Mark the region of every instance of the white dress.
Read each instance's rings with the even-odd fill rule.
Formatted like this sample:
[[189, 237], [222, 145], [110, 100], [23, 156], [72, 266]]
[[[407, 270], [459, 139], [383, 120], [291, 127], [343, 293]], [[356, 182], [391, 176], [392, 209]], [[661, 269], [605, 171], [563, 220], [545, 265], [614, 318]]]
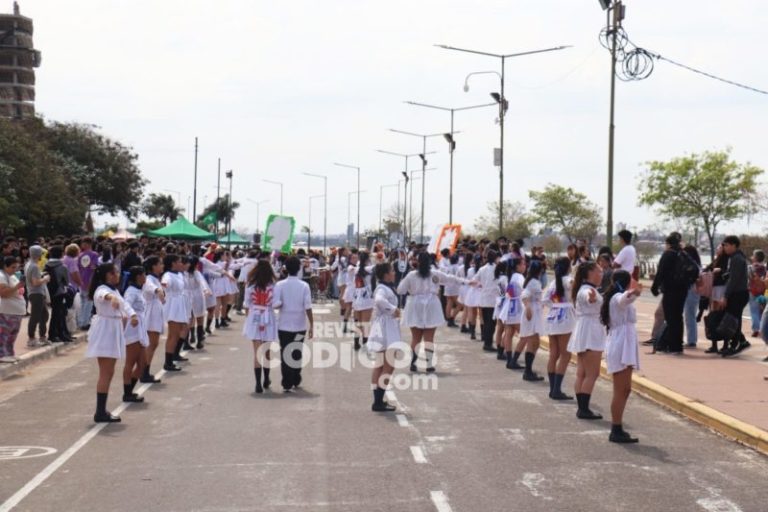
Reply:
[[[588, 351], [604, 351], [606, 342], [606, 331], [600, 320], [600, 312], [603, 302], [603, 298], [592, 285], [585, 284], [579, 289], [575, 306], [576, 323], [567, 347], [568, 351], [574, 353], [582, 353]], [[593, 303], [589, 303], [589, 298], [592, 291], [596, 293], [597, 300]]]
[[202, 269], [202, 273], [206, 281], [209, 290], [211, 290], [211, 294], [205, 296], [205, 307], [207, 310], [216, 306], [216, 297], [214, 292], [213, 294], [213, 285], [216, 279], [222, 275], [222, 273], [217, 265], [205, 258], [201, 258], [200, 261]]
[[453, 276], [448, 275], [433, 269], [429, 277], [423, 278], [417, 270], [413, 270], [402, 279], [397, 288], [397, 294], [402, 295], [409, 294], [402, 317], [402, 325], [411, 328], [430, 329], [445, 325], [445, 320], [441, 303], [439, 297], [439, 286], [452, 282], [461, 284], [462, 280]]
[[154, 275], [148, 274], [142, 290], [142, 292], [146, 305], [144, 316], [146, 331], [162, 334], [164, 332], [165, 324], [164, 312], [162, 303], [157, 295], [157, 290], [162, 288], [160, 281]]
[[144, 347], [149, 347], [149, 340], [147, 332], [146, 318], [147, 303], [143, 295], [142, 290], [134, 286], [129, 286], [124, 295], [124, 300], [135, 312], [138, 317], [138, 324], [132, 327], [131, 322], [126, 322], [124, 333], [125, 344], [128, 345], [138, 342]]
[[343, 297], [343, 302], [351, 304], [354, 300], [355, 296], [354, 277], [356, 272], [357, 266], [349, 265], [343, 273], [344, 284], [346, 288], [345, 289]]
[[504, 304], [506, 290], [508, 286], [508, 279], [506, 275], [501, 275], [495, 280], [498, 290], [498, 296], [496, 297], [496, 301], [494, 309], [493, 318], [495, 320], [500, 320], [501, 316], [501, 312]]
[[[466, 297], [469, 290], [470, 286], [466, 284], [462, 284], [459, 288], [459, 294], [457, 300], [459, 304], [465, 305], [466, 301]], [[457, 278], [466, 278], [466, 273], [465, 268], [463, 264], [458, 264], [455, 274]]]
[[576, 321], [575, 316], [575, 311], [571, 301], [572, 279], [570, 276], [564, 276], [562, 280], [565, 296], [561, 298], [557, 297], [556, 284], [555, 280], [549, 285], [544, 295], [544, 303], [550, 308], [546, 317], [546, 334], [551, 335], [562, 335], [571, 333], [575, 326]]
[[608, 373], [616, 373], [630, 367], [636, 370], [640, 369], [638, 337], [636, 327], [636, 314], [634, 303], [637, 296], [628, 291], [621, 294], [615, 294], [609, 303], [610, 313], [610, 327], [606, 346], [605, 355]]
[[274, 285], [269, 285], [266, 290], [258, 289], [252, 285], [246, 287], [243, 306], [248, 312], [242, 333], [246, 338], [252, 341], [272, 342], [277, 339], [277, 325], [276, 316], [273, 307], [274, 289]]
[[172, 272], [166, 272], [163, 276], [161, 282], [165, 288], [166, 298], [164, 308], [163, 307], [165, 322], [188, 323], [191, 314], [191, 310], [185, 288], [185, 279], [182, 273]]
[[354, 285], [352, 286], [354, 299], [352, 303], [353, 311], [364, 311], [373, 309], [374, 305], [372, 285], [372, 282], [374, 266], [373, 265], [365, 267], [366, 273], [365, 277], [358, 277], [359, 267], [355, 267], [353, 281]]
[[[222, 260], [215, 264], [218, 271], [218, 276], [215, 277], [211, 288], [215, 297], [218, 298], [226, 296], [236, 292], [236, 285], [230, 278], [232, 277], [229, 271], [230, 263]], [[234, 286], [235, 292], [231, 292]]]
[[367, 347], [369, 352], [373, 353], [386, 351], [392, 345], [402, 341], [400, 331], [400, 322], [393, 316], [398, 307], [399, 299], [397, 295], [389, 285], [379, 283], [374, 292], [374, 305]]
[[210, 293], [210, 289], [204, 277], [199, 271], [195, 270], [193, 274], [185, 271], [185, 281], [186, 291], [190, 301], [192, 316], [196, 317], [201, 317], [205, 315], [206, 311], [206, 290]]
[[[102, 357], [106, 358], [123, 359], [125, 355], [125, 343], [123, 319], [132, 317], [135, 313], [123, 299], [117, 291], [105, 285], [101, 285], [96, 289], [93, 300], [96, 311], [96, 315], [92, 318], [90, 328], [87, 335], [88, 341], [85, 357], [94, 358]], [[120, 305], [119, 309], [114, 309], [110, 300], [105, 299], [108, 294], [118, 298]]]
[[521, 300], [525, 277], [519, 273], [514, 273], [508, 283], [504, 295], [501, 308], [499, 312], [499, 317], [505, 325], [519, 325], [522, 320], [522, 316], [523, 308]]
[[[479, 307], [480, 301], [480, 287], [469, 287], [466, 293], [465, 300], [465, 305], [468, 307]], [[477, 272], [477, 268], [471, 267], [467, 273], [467, 279], [471, 281], [474, 279]]]
[[[461, 291], [462, 285], [454, 283], [449, 283], [444, 286], [444, 295], [447, 297], [458, 297]], [[456, 264], [449, 264], [445, 272], [446, 274], [454, 276], [458, 276], [458, 273], [460, 265]]]
[[339, 287], [346, 286], [346, 277], [344, 271], [347, 267], [347, 257], [340, 257], [342, 258], [337, 258], [331, 266], [331, 270], [336, 273], [336, 285]]
[[542, 288], [539, 279], [531, 279], [524, 289], [520, 299], [524, 302], [528, 302], [527, 307], [532, 310], [532, 315], [530, 321], [527, 317], [524, 306], [523, 311], [520, 330], [520, 338], [524, 337], [544, 334], [545, 330], [542, 306]]

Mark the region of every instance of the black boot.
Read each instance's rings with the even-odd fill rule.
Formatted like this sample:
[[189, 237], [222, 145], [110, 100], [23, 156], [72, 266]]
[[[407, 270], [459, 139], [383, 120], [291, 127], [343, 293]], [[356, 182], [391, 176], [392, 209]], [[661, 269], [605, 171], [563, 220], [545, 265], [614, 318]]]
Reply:
[[470, 338], [472, 340], [477, 340], [475, 331], [476, 327], [475, 324], [469, 324], [469, 328]]
[[264, 389], [269, 389], [271, 385], [270, 374], [270, 368], [266, 367], [262, 367], [263, 374], [264, 378], [263, 381], [263, 385]]
[[507, 369], [514, 370], [521, 370], [525, 368], [518, 363], [519, 357], [521, 353], [516, 351], [513, 353], [511, 353], [506, 365]]
[[215, 327], [217, 330], [221, 328], [221, 322], [219, 318], [216, 318], [215, 321]]
[[[348, 333], [348, 319], [343, 319], [343, 332], [344, 334]], [[343, 318], [343, 315], [342, 316]]]
[[181, 356], [180, 352], [181, 352], [182, 348], [185, 343], [185, 339], [181, 338], [179, 338], [174, 351], [174, 359], [172, 359], [176, 362], [187, 362], [188, 358]]
[[154, 376], [150, 372], [149, 364], [144, 369], [142, 374], [140, 378], [140, 383], [159, 383], [162, 381]]
[[455, 328], [458, 327], [453, 318], [451, 318], [447, 320], [447, 327], [451, 328]]
[[469, 331], [466, 324], [462, 324], [460, 328], [460, 332], [463, 333], [468, 333]]
[[194, 350], [195, 338], [195, 332], [191, 327], [186, 337], [184, 338], [183, 349], [187, 351]]
[[554, 373], [549, 373], [548, 371], [548, 380], [550, 389], [549, 394], [549, 398], [552, 398], [553, 392], [555, 385], [555, 380]]
[[365, 335], [362, 339], [362, 344], [365, 345], [366, 345], [368, 341], [368, 337], [365, 337]]
[[361, 346], [360, 342], [360, 338], [359, 336], [355, 336], [354, 339], [354, 350], [356, 351], [360, 350]]
[[545, 379], [532, 370], [532, 365], [535, 358], [535, 354], [531, 352], [525, 352], [525, 370], [523, 376], [523, 380], [535, 382], [544, 380]]
[[564, 379], [564, 375], [555, 373], [554, 376], [554, 386], [552, 392], [550, 396], [553, 400], [573, 400], [573, 397], [566, 394], [562, 392], [562, 384]]
[[121, 418], [116, 416], [111, 415], [107, 410], [106, 407], [108, 395], [107, 393], [97, 393], [97, 401], [96, 412], [94, 416], [94, 422], [99, 423], [114, 423], [121, 422]]
[[411, 373], [412, 372], [417, 372], [418, 370], [416, 363], [418, 359], [418, 355], [416, 351], [414, 350], [412, 357], [410, 368]]
[[144, 398], [139, 396], [133, 392], [134, 387], [135, 385], [135, 381], [130, 384], [124, 385], [124, 394], [122, 398], [122, 402], [139, 403], [144, 402]]
[[166, 372], [177, 372], [182, 370], [180, 368], [174, 364], [174, 352], [166, 352], [165, 355], [165, 363], [163, 367]]
[[393, 406], [384, 401], [385, 389], [377, 387], [377, 388], [373, 390], [374, 400], [372, 407], [372, 411], [377, 412], [392, 412], [396, 410], [396, 407]]
[[625, 444], [629, 444], [638, 443], [640, 439], [633, 438], [630, 434], [623, 430], [622, 424], [617, 425], [613, 424], [611, 428], [611, 432], [609, 436], [609, 441], [615, 443]]
[[578, 405], [577, 418], [587, 420], [599, 420], [603, 418], [602, 415], [597, 414], [593, 412], [589, 409], [590, 399], [591, 401], [591, 395], [586, 393], [578, 393], [576, 396]]
[[213, 324], [213, 319], [209, 318], [206, 321], [206, 325], [205, 330], [206, 334], [211, 335], [212, 333], [211, 328], [212, 322]]
[[200, 325], [198, 325], [196, 329], [197, 329], [197, 349], [199, 350], [204, 348], [205, 333], [204, 328]]
[[256, 381], [255, 393], [259, 394], [263, 393], [264, 390], [262, 386], [262, 369], [263, 368], [259, 367], [258, 368], [254, 368], [254, 372]]
[[232, 308], [232, 306], [231, 304], [227, 304], [224, 316], [225, 321], [226, 319], [227, 324], [231, 323], [230, 312]]
[[504, 347], [502, 346], [498, 346], [497, 349], [497, 360], [503, 361], [507, 358], [505, 356]]

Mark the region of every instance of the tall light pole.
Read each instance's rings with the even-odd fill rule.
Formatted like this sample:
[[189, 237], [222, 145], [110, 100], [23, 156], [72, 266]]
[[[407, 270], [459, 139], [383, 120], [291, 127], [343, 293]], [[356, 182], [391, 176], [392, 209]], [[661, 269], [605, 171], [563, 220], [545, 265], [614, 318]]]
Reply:
[[320, 178], [324, 180], [324, 217], [323, 240], [323, 253], [325, 254], [327, 250], [327, 205], [328, 207], [327, 198], [327, 183], [328, 179], [327, 176], [323, 175], [316, 174], [304, 172], [303, 174], [307, 176], [313, 177]]
[[[407, 195], [407, 188], [409, 179], [408, 174], [408, 162], [409, 158], [418, 156], [420, 153], [406, 154], [400, 153], [379, 149], [375, 150], [380, 153], [396, 156], [404, 158], [405, 162], [404, 170], [401, 174], [403, 175], [405, 180], [404, 197]], [[408, 235], [406, 225], [407, 217], [406, 219], [407, 211], [407, 199], [404, 199], [405, 205], [404, 205], [403, 228], [403, 242], [406, 246]], [[431, 154], [434, 152], [430, 152], [426, 154]]]
[[[354, 191], [348, 192], [348, 220], [346, 234], [347, 232], [346, 241], [346, 245], [349, 246], [351, 242], [349, 234], [349, 227], [351, 224], [351, 197], [356, 194], [358, 195], [358, 204], [359, 202], [359, 197], [361, 193], [366, 191], [361, 191], [357, 190], [359, 191]], [[358, 234], [358, 241], [359, 239], [359, 232]], [[359, 249], [359, 242], [358, 247]]]
[[246, 199], [250, 202], [256, 205], [257, 208], [256, 225], [257, 226], [256, 231], [257, 235], [259, 233], [260, 219], [260, 205], [270, 201], [267, 199], [260, 201], [255, 201], [250, 199]]
[[280, 188], [280, 213], [282, 216], [283, 212], [283, 194], [284, 184], [281, 182], [264, 179], [261, 181], [275, 185], [278, 185]]
[[360, 167], [346, 164], [342, 163], [338, 163], [334, 162], [334, 165], [347, 168], [354, 169], [357, 171], [357, 221], [356, 227], [357, 229], [357, 247], [360, 248], [360, 183]]
[[[500, 85], [500, 93], [496, 93], [492, 94], [499, 106], [500, 144], [498, 159], [499, 173], [499, 184], [500, 188], [499, 197], [499, 236], [503, 235], [503, 205], [504, 191], [503, 187], [504, 179], [504, 119], [508, 106], [508, 102], [505, 96], [505, 64], [507, 59], [517, 57], [561, 50], [570, 46], [562, 46], [545, 49], [509, 54], [497, 54], [467, 49], [458, 48], [445, 45], [434, 45], [444, 49], [498, 58], [501, 62]], [[468, 76], [463, 90], [468, 91]]]
[[228, 170], [225, 175], [228, 180], [229, 178], [229, 193], [228, 197], [229, 203], [228, 207], [227, 224], [227, 232], [226, 236], [230, 239], [227, 240], [231, 243], [232, 219], [233, 214], [232, 209], [232, 200], [233, 178], [233, 170]]
[[192, 221], [194, 224], [196, 221], [197, 194], [197, 185], [198, 163], [198, 137], [195, 137], [195, 142], [194, 165], [194, 177], [193, 198]]
[[[380, 185], [380, 197], [379, 220], [379, 230], [380, 234], [382, 231], [382, 226], [383, 204], [383, 192], [385, 188], [398, 187], [398, 198], [399, 196], [399, 182], [394, 184], [386, 185]], [[399, 207], [399, 198], [398, 200], [398, 209]]]
[[[412, 171], [411, 169], [409, 181], [416, 182], [414, 181], [422, 180], [422, 202], [421, 206], [422, 218], [420, 221], [421, 227], [421, 236], [420, 243], [423, 243], [423, 225], [424, 203], [424, 189], [425, 181], [424, 177], [426, 172], [436, 170], [436, 168], [424, 168]], [[413, 217], [413, 182], [411, 185], [410, 200], [411, 204], [410, 208], [408, 226], [409, 231], [412, 231]], [[417, 172], [422, 172], [422, 178], [412, 176]]]
[[215, 215], [216, 219], [215, 226], [215, 233], [218, 238], [219, 229], [218, 231], [219, 223], [220, 197], [221, 168], [221, 158], [218, 158], [217, 179], [217, 197], [215, 207]]
[[407, 104], [450, 112], [450, 132], [443, 135], [449, 145], [450, 160], [449, 183], [449, 224], [453, 224], [453, 177], [454, 153], [456, 146], [454, 135], [459, 132], [454, 132], [454, 120], [455, 112], [495, 106], [496, 104], [492, 103], [455, 108], [450, 108], [428, 104], [411, 101], [406, 101]]
[[319, 195], [309, 196], [309, 206], [307, 232], [308, 236], [307, 241], [307, 245], [308, 251], [311, 250], [311, 222], [312, 200], [317, 199], [325, 197], [323, 194]]

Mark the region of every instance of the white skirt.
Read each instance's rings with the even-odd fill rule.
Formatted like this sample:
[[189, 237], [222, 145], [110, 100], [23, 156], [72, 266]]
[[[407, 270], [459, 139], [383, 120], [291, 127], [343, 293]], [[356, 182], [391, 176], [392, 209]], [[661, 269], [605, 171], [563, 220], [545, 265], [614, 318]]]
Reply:
[[229, 288], [228, 284], [229, 280], [227, 277], [216, 277], [213, 282], [212, 289], [214, 296], [218, 298], [223, 297], [230, 294]]
[[469, 286], [467, 285], [461, 285], [459, 290], [459, 294], [457, 298], [458, 303], [465, 305], [466, 303], [466, 297], [468, 292]]
[[640, 368], [639, 362], [639, 347], [637, 333], [633, 325], [628, 324], [611, 330], [606, 345], [605, 356], [607, 367], [607, 371], [611, 374], [619, 372], [631, 367], [637, 370]]
[[478, 287], [474, 287], [470, 286], [466, 293], [465, 298], [465, 305], [468, 307], [479, 307], [480, 301], [480, 290]]
[[[190, 298], [192, 315], [195, 317], [200, 317], [204, 316], [207, 308], [206, 305], [206, 298], [201, 290], [195, 290], [190, 292], [191, 296]], [[215, 296], [214, 298], [214, 306], [215, 304]]]
[[88, 342], [86, 352], [86, 357], [91, 358], [95, 358], [102, 357], [106, 358], [123, 359], [125, 354], [125, 341], [123, 325], [123, 320], [120, 318], [97, 316], [92, 317], [91, 325], [87, 335]]
[[606, 332], [598, 316], [581, 316], [577, 317], [575, 326], [568, 344], [567, 350], [572, 353], [582, 353], [588, 351], [604, 351], [606, 343]]
[[273, 342], [277, 340], [277, 324], [274, 311], [271, 309], [263, 309], [252, 306], [249, 310], [242, 332], [243, 336], [252, 341]]
[[532, 316], [530, 320], [528, 320], [523, 307], [520, 331], [520, 338], [524, 337], [536, 335], [536, 334], [541, 335], [545, 333], [543, 313], [540, 304], [532, 306]]
[[124, 332], [125, 344], [128, 345], [139, 342], [144, 347], [149, 347], [149, 339], [146, 326], [146, 323], [143, 315], [138, 315], [138, 323], [135, 327], [131, 325], [130, 319], [127, 321]]
[[147, 331], [161, 334], [164, 333], [165, 321], [163, 307], [162, 303], [153, 301], [153, 302], [147, 305], [144, 317], [144, 322]]
[[410, 328], [429, 329], [440, 327], [445, 324], [445, 321], [441, 303], [437, 295], [431, 294], [423, 295], [409, 295], [403, 312], [402, 325]]
[[496, 299], [496, 304], [494, 308], [493, 319], [496, 320], [500, 320], [501, 318], [501, 313], [505, 300], [506, 302], [506, 298], [505, 296], [501, 296]]
[[208, 309], [212, 308], [216, 306], [217, 300], [216, 296], [212, 292], [212, 294], [205, 296], [205, 308]]
[[445, 285], [444, 288], [444, 296], [449, 297], [455, 297], [459, 296], [461, 289], [462, 285], [452, 282]]
[[511, 300], [505, 296], [499, 313], [499, 317], [505, 325], [521, 325], [523, 308], [522, 301], [518, 298]]
[[400, 322], [391, 315], [380, 316], [376, 315], [372, 320], [370, 327], [370, 331], [367, 346], [368, 351], [372, 353], [385, 352], [388, 348], [394, 344], [402, 341], [400, 331]]
[[344, 303], [351, 303], [354, 301], [354, 297], [355, 287], [353, 286], [347, 285], [344, 291], [343, 297], [342, 298]]
[[354, 288], [353, 291], [353, 298], [352, 305], [353, 311], [364, 311], [373, 309], [374, 305], [374, 301], [372, 297], [372, 293], [366, 288]]
[[239, 294], [239, 289], [236, 281], [233, 281], [229, 279], [225, 280], [226, 285], [227, 295]]
[[550, 307], [546, 320], [546, 333], [549, 335], [562, 335], [572, 333], [576, 322], [575, 315], [575, 310], [570, 302]]
[[191, 307], [189, 306], [188, 299], [183, 295], [166, 296], [166, 301], [164, 305], [164, 317], [166, 322], [188, 323], [191, 315]]

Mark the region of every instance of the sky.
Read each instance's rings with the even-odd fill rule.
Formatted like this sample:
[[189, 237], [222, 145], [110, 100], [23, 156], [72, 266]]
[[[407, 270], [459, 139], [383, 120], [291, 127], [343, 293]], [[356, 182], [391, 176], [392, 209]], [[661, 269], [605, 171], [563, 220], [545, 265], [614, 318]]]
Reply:
[[[343, 233], [348, 220], [348, 194], [356, 189], [356, 171], [332, 165], [338, 161], [361, 167], [361, 224], [365, 228], [378, 226], [380, 186], [398, 183], [405, 159], [376, 153], [377, 148], [402, 153], [421, 153], [422, 139], [389, 132], [390, 128], [428, 134], [449, 132], [449, 113], [405, 105], [406, 99], [454, 108], [487, 103], [500, 87], [496, 75], [473, 76], [469, 92], [462, 91], [465, 78], [470, 72], [500, 70], [498, 59], [443, 50], [435, 43], [498, 53], [512, 53], [571, 44], [566, 50], [508, 60], [504, 198], [528, 203], [528, 192], [554, 183], [574, 188], [604, 209], [607, 196], [607, 152], [611, 58], [597, 39], [606, 19], [596, 0], [407, 0], [289, 0], [71, 0], [20, 0], [22, 13], [35, 19], [35, 44], [44, 59], [37, 73], [37, 110], [48, 119], [96, 124], [106, 134], [132, 146], [140, 156], [139, 165], [150, 182], [147, 191], [170, 193], [185, 209], [193, 192], [194, 138], [199, 137], [198, 212], [216, 196], [217, 158], [222, 158], [222, 187], [225, 170], [234, 170], [234, 199], [242, 204], [233, 223], [247, 232], [256, 229], [259, 200], [262, 229], [267, 214], [280, 212], [279, 188], [263, 179], [285, 182], [283, 213], [295, 216], [299, 225], [307, 225], [310, 196], [322, 194], [322, 180], [301, 175], [310, 172], [328, 176], [328, 233]], [[768, 169], [765, 135], [768, 96], [747, 92], [660, 62], [649, 80], [618, 84], [616, 109], [615, 220], [637, 228], [661, 224], [653, 212], [637, 205], [637, 186], [643, 162], [732, 147], [734, 158]], [[624, 28], [636, 44], [670, 58], [737, 81], [768, 90], [768, 67], [759, 64], [764, 60], [764, 27], [768, 25], [768, 1], [627, 0]], [[496, 108], [456, 113], [454, 221], [470, 227], [498, 195], [498, 170], [492, 163], [499, 136]], [[426, 174], [425, 233], [448, 221], [449, 156], [446, 141], [439, 136], [428, 140], [429, 166], [437, 169]], [[764, 218], [724, 225], [724, 231], [759, 232], [766, 226]], [[322, 231], [322, 201], [313, 200], [312, 230]], [[398, 201], [395, 186], [383, 189], [385, 209]], [[0, 0], [0, 10], [10, 12], [12, 1]], [[420, 182], [415, 183], [414, 197], [421, 198]]]

